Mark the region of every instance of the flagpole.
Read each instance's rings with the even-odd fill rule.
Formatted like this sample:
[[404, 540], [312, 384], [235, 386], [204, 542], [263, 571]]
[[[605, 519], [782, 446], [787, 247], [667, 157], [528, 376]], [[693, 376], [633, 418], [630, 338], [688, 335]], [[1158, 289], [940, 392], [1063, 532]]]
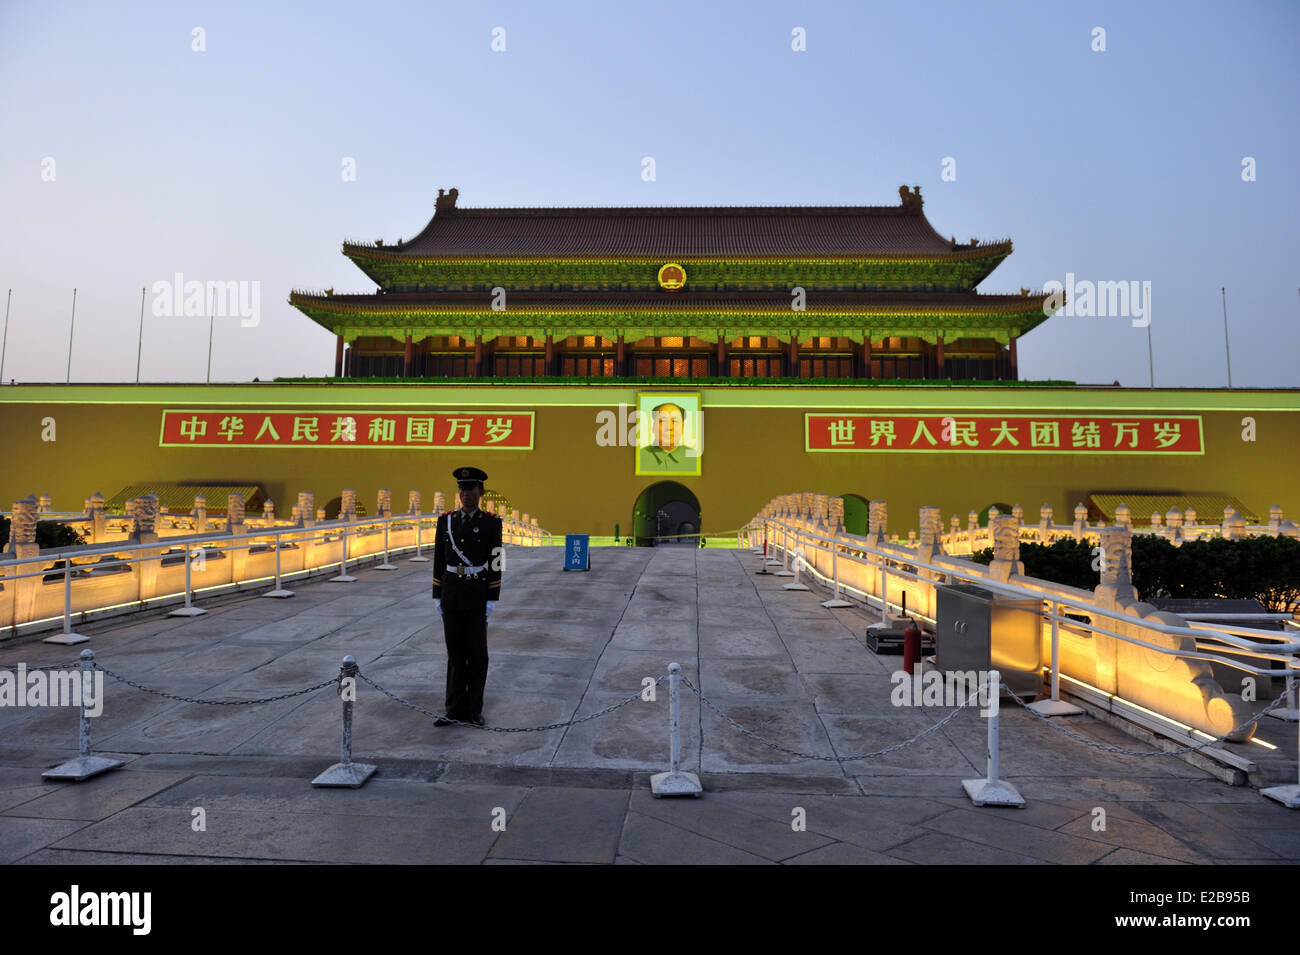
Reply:
[[142, 344], [143, 321], [145, 304], [145, 296], [146, 290], [142, 286], [142, 295], [139, 328], [137, 359], [136, 384], [139, 384]]
[[1228, 322], [1226, 310], [1226, 288], [1221, 287], [1221, 292], [1223, 304], [1223, 309], [1225, 340], [1225, 356], [1227, 367], [1227, 373], [1228, 389], [1232, 390], [1231, 369], [1230, 354], [1228, 334]]
[[[211, 360], [212, 354], [214, 316], [214, 307], [210, 301], [210, 327], [209, 344], [207, 368], [207, 383], [210, 383]], [[215, 288], [212, 295], [215, 296]]]
[[7, 344], [7, 330], [9, 322], [10, 306], [12, 294], [12, 289], [10, 288], [7, 295], [5, 321], [4, 327], [3, 340], [0, 344], [0, 385], [3, 385], [3, 369]]
[[75, 309], [77, 289], [74, 287], [71, 318], [67, 365], [67, 379], [66, 383], [70, 385], [70, 372], [72, 352], [73, 334], [75, 327]]
[[1146, 327], [1148, 342], [1149, 369], [1150, 383], [1150, 388], [1154, 390], [1154, 376], [1153, 355], [1150, 319], [1148, 314], [1147, 327]]

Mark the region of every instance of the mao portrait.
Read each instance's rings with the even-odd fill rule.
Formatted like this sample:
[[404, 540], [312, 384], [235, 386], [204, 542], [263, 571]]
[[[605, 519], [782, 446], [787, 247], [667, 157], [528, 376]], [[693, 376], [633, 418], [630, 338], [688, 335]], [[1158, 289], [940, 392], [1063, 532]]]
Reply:
[[702, 451], [701, 434], [701, 415], [698, 394], [638, 394], [638, 428], [636, 475], [674, 474], [679, 475], [700, 475]]

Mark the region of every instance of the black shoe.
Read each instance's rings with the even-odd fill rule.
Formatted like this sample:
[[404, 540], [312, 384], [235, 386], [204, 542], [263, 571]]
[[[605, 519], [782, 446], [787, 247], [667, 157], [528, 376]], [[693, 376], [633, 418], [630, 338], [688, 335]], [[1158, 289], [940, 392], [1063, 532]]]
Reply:
[[485, 720], [481, 713], [469, 718], [469, 722], [470, 722], [477, 726], [485, 726]]
[[435, 719], [434, 725], [438, 727], [443, 727], [453, 725], [454, 721], [446, 716], [440, 716]]

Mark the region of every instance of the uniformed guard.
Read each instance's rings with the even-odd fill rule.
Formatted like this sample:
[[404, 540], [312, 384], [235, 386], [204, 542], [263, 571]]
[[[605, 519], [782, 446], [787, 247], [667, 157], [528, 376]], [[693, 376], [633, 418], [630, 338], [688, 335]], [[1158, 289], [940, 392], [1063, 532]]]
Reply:
[[487, 621], [500, 595], [504, 554], [502, 546], [502, 519], [478, 509], [487, 474], [476, 467], [461, 467], [452, 472], [458, 484], [461, 508], [438, 515], [431, 596], [442, 615], [447, 656], [447, 674], [444, 716], [434, 722], [441, 727], [457, 721], [484, 725], [483, 698], [488, 667]]

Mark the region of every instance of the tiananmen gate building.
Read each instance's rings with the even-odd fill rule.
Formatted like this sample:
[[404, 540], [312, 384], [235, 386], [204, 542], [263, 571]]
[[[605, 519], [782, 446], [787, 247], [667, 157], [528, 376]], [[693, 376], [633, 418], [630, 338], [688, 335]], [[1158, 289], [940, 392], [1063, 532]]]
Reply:
[[1017, 378], [1016, 340], [1045, 319], [1043, 294], [982, 295], [974, 289], [1012, 252], [1011, 240], [958, 242], [937, 233], [925, 216], [919, 187], [901, 187], [897, 206], [757, 207], [461, 208], [457, 189], [441, 190], [430, 222], [409, 241], [343, 244], [343, 253], [380, 288], [375, 294], [293, 293], [290, 302], [336, 336], [336, 377], [519, 377], [1006, 379]]

